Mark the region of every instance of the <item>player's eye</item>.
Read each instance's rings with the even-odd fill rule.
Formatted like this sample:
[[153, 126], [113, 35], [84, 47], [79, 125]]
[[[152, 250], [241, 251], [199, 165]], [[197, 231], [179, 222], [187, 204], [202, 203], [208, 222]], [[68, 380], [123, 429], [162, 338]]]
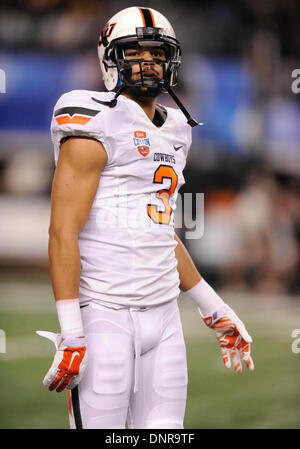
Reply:
[[164, 58], [165, 56], [164, 51], [162, 50], [154, 50], [150, 53], [152, 53], [153, 57], [160, 58]]
[[131, 50], [126, 50], [125, 53], [125, 57], [136, 57], [140, 55], [138, 54], [140, 54], [138, 50], [132, 49], [133, 50], [129, 49]]

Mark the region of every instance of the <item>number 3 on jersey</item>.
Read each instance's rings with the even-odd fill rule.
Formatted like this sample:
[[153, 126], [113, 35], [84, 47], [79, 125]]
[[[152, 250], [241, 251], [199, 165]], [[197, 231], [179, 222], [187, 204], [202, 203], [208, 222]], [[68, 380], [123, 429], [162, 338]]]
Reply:
[[161, 199], [165, 208], [165, 212], [158, 211], [158, 207], [156, 205], [148, 204], [147, 207], [148, 215], [152, 220], [154, 222], [160, 224], [169, 224], [171, 216], [173, 210], [169, 203], [169, 197], [174, 194], [175, 189], [178, 181], [178, 177], [172, 166], [160, 165], [157, 169], [154, 174], [153, 183], [162, 184], [164, 179], [166, 178], [171, 180], [171, 185], [169, 189], [162, 189], [156, 193], [157, 198]]

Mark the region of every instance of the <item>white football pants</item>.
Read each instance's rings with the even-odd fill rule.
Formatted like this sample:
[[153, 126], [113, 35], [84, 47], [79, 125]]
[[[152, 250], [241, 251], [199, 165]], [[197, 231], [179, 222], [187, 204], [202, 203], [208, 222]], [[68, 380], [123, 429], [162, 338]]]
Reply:
[[87, 428], [124, 429], [127, 421], [128, 427], [140, 429], [147, 428], [152, 429], [163, 428], [168, 429], [183, 428], [187, 388], [187, 375], [186, 352], [178, 306], [176, 300], [162, 305], [144, 309], [131, 308], [113, 309], [92, 303], [81, 309], [87, 343], [88, 363], [81, 382], [78, 387], [69, 392], [69, 412], [71, 428]]

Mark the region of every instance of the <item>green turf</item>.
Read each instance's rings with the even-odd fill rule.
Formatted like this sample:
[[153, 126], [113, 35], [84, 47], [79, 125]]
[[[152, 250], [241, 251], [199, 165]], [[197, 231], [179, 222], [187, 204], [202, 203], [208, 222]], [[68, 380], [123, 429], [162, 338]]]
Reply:
[[1, 393], [0, 420], [0, 428], [19, 429], [59, 429], [68, 428], [67, 403], [67, 397], [65, 392], [60, 393], [50, 392], [42, 385], [42, 380], [49, 367], [49, 358], [42, 358], [40, 359], [33, 359], [23, 360], [19, 362], [15, 361], [4, 363], [0, 374], [1, 384], [6, 386]]
[[253, 353], [253, 357], [255, 361], [255, 369], [252, 373], [245, 370], [238, 375], [226, 369], [223, 365], [217, 348], [214, 343], [202, 343], [194, 340], [186, 342], [189, 362], [189, 389], [185, 421], [185, 428], [245, 428], [249, 429], [258, 428], [300, 428], [300, 418], [299, 357], [292, 353], [287, 343], [275, 338], [256, 338]]
[[[214, 342], [203, 343], [192, 340], [187, 340], [187, 350], [189, 362], [189, 384], [185, 423], [186, 428], [299, 428], [300, 406], [299, 375], [299, 364], [296, 355], [288, 352], [285, 343], [260, 337], [256, 342], [256, 349], [254, 353], [256, 368], [252, 374], [246, 371], [238, 375], [223, 368], [218, 349]], [[2, 386], [0, 412], [0, 428], [68, 428], [66, 393], [48, 392], [42, 384], [42, 378], [49, 366], [49, 356], [25, 360], [2, 362], [0, 378]], [[267, 350], [268, 356], [264, 357]], [[272, 351], [275, 344], [276, 348]]]
[[31, 314], [17, 313], [1, 312], [0, 323], [0, 329], [5, 329], [6, 334], [7, 338], [11, 337], [26, 336], [34, 335], [36, 330], [42, 329], [45, 330], [50, 330], [54, 332], [58, 332], [59, 326], [56, 314], [40, 313]]

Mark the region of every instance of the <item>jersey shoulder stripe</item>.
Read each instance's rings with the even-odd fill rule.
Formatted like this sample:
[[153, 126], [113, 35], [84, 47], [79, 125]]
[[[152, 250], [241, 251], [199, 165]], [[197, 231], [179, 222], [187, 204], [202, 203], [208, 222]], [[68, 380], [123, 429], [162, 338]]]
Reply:
[[68, 114], [72, 117], [74, 114], [79, 113], [84, 115], [93, 116], [102, 111], [87, 108], [74, 106], [72, 107], [65, 107], [57, 109], [54, 114], [56, 116], [64, 114]]
[[57, 109], [54, 113], [54, 116], [58, 125], [61, 125], [70, 123], [79, 124], [86, 124], [101, 111], [82, 107], [71, 106], [73, 107], [65, 107]]

